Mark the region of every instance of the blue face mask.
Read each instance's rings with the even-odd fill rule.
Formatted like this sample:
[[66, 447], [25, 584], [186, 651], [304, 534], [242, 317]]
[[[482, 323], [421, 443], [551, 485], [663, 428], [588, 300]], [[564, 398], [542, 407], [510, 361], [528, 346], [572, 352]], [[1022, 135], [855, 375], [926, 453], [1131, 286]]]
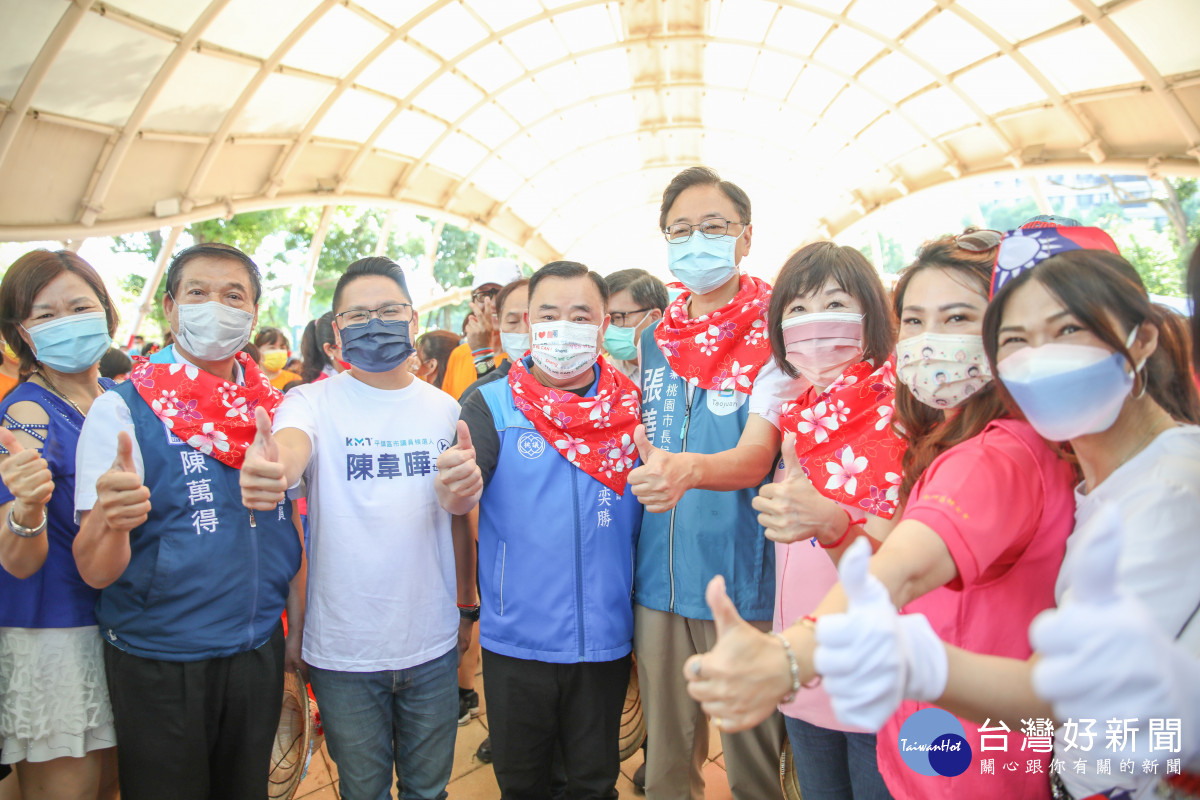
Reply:
[[1033, 428], [1044, 438], [1058, 442], [1106, 430], [1114, 424], [1133, 386], [1134, 378], [1123, 355], [1098, 347], [1052, 343], [1033, 348], [1023, 348], [996, 364], [999, 378]]
[[112, 344], [105, 312], [99, 311], [72, 315], [56, 319], [25, 329], [30, 335], [37, 360], [49, 368], [65, 373], [80, 373], [95, 365]]
[[637, 350], [635, 339], [636, 326], [623, 328], [617, 326], [610, 323], [605, 333], [604, 340], [604, 346], [607, 352], [615, 359], [626, 361], [636, 360]]
[[342, 358], [353, 366], [371, 373], [387, 372], [403, 364], [414, 352], [410, 339], [409, 322], [385, 322], [377, 318], [372, 318], [364, 325], [341, 328]]
[[729, 281], [736, 272], [735, 249], [739, 237], [724, 235], [714, 239], [707, 238], [694, 229], [688, 239], [674, 241], [668, 244], [669, 270], [693, 294], [701, 295], [707, 293]]

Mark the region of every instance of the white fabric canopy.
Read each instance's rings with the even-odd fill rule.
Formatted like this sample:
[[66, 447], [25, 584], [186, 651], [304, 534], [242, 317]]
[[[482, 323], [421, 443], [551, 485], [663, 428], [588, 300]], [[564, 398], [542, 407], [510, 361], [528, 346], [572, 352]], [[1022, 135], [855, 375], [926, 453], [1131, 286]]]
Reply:
[[663, 261], [657, 218], [662, 188], [679, 168], [704, 162], [744, 187], [754, 201], [757, 249], [784, 253], [807, 237], [835, 234], [882, 204], [954, 178], [1018, 169], [1200, 175], [1200, 3], [1196, 0], [705, 0], [115, 0], [0, 0], [0, 240], [73, 239], [159, 227], [251, 209], [294, 204], [362, 203], [406, 208], [475, 229], [539, 262], [566, 255], [606, 270]]

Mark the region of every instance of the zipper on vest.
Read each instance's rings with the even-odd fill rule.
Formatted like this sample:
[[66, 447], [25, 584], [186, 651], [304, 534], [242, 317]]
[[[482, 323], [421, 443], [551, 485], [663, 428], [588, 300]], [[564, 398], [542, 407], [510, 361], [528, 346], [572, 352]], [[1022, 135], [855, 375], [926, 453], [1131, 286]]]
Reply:
[[585, 654], [585, 640], [583, 602], [583, 590], [582, 537], [581, 533], [579, 499], [577, 485], [578, 469], [571, 468], [570, 472], [572, 479], [572, 493], [574, 509], [575, 553], [576, 588], [576, 611], [579, 647], [578, 654], [582, 660]]
[[250, 536], [253, 582], [252, 598], [248, 626], [248, 643], [251, 648], [256, 647], [254, 623], [257, 615], [258, 597], [261, 584], [259, 571], [258, 533], [254, 522], [253, 511], [250, 515], [251, 524], [250, 529]]
[[[668, 559], [670, 588], [669, 607], [670, 612], [675, 613], [675, 584], [674, 561], [674, 540], [677, 503], [672, 509], [669, 526]], [[685, 399], [685, 414], [682, 427], [681, 438], [681, 453], [687, 453], [687, 438], [690, 425], [690, 410], [696, 393], [688, 384], [684, 383]]]

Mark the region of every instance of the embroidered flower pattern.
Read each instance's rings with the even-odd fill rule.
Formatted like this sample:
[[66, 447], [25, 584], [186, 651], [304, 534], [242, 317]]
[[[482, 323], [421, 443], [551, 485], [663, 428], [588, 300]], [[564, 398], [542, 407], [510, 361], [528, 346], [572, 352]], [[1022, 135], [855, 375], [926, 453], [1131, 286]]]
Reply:
[[578, 455], [591, 453], [590, 447], [584, 443], [583, 439], [566, 434], [563, 439], [556, 440], [555, 445], [558, 449], [563, 451], [566, 458], [571, 462], [575, 462]]
[[749, 330], [743, 338], [743, 341], [748, 345], [753, 346], [758, 345], [766, 339], [766, 330], [764, 321], [761, 319], [757, 319], [752, 322]]
[[859, 506], [863, 508], [869, 513], [878, 516], [890, 514], [894, 510], [892, 505], [885, 496], [885, 493], [875, 486], [869, 487], [869, 496], [862, 498], [859, 502]]
[[178, 362], [168, 365], [168, 373], [175, 376], [182, 369], [187, 379], [195, 380], [198, 376], [199, 372], [198, 368], [192, 365], [181, 362]]
[[852, 448], [847, 445], [834, 455], [840, 459], [840, 463], [836, 461], [826, 462], [825, 467], [830, 476], [824, 487], [829, 490], [840, 489], [848, 494], [853, 495], [857, 493], [857, 476], [866, 470], [868, 461], [865, 456], [855, 457]]
[[884, 430], [891, 422], [894, 412], [894, 406], [890, 405], [881, 405], [875, 410], [879, 416], [879, 420], [875, 424], [875, 430], [880, 431]]
[[889, 484], [886, 490], [885, 496], [887, 500], [893, 503], [897, 503], [902, 479], [902, 475], [898, 473], [888, 472], [885, 477]]
[[191, 437], [187, 441], [190, 446], [207, 455], [211, 455], [214, 449], [224, 452], [230, 449], [229, 443], [226, 434], [216, 430], [213, 422], [205, 422], [201, 427], [201, 432]]
[[819, 402], [814, 406], [803, 410], [800, 415], [801, 419], [797, 424], [797, 431], [802, 434], [812, 434], [815, 441], [821, 443], [829, 440], [829, 431], [835, 431], [839, 428], [837, 416], [833, 415], [827, 415], [827, 406], [825, 402]]
[[700, 334], [695, 337], [695, 341], [699, 346], [700, 352], [706, 356], [712, 356], [718, 351], [718, 329], [714, 326], [710, 325], [706, 332]]

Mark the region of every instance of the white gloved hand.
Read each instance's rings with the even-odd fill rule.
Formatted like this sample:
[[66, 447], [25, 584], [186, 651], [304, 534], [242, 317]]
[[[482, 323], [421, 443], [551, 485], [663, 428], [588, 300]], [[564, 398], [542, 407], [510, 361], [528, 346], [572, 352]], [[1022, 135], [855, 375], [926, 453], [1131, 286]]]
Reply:
[[847, 613], [821, 616], [816, 627], [817, 647], [814, 654], [814, 667], [823, 677], [823, 686], [830, 695], [835, 713], [843, 723], [869, 730], [878, 730], [895, 712], [903, 699], [934, 700], [944, 693], [948, 675], [948, 665], [944, 646], [923, 615], [898, 615], [885, 586], [869, 572], [871, 548], [862, 538], [848, 547], [839, 564], [840, 581], [848, 600]]
[[1142, 603], [1135, 598], [1123, 596], [1117, 589], [1117, 568], [1122, 542], [1122, 519], [1112, 508], [1102, 511], [1089, 535], [1082, 541], [1071, 574], [1071, 595], [1069, 604], [1042, 612], [1030, 626], [1030, 642], [1039, 656], [1031, 676], [1036, 693], [1051, 704], [1059, 721], [1087, 719], [1140, 719], [1136, 741], [1138, 752], [1149, 752], [1149, 718], [1182, 719], [1183, 761], [1200, 757], [1200, 659], [1165, 634]]

